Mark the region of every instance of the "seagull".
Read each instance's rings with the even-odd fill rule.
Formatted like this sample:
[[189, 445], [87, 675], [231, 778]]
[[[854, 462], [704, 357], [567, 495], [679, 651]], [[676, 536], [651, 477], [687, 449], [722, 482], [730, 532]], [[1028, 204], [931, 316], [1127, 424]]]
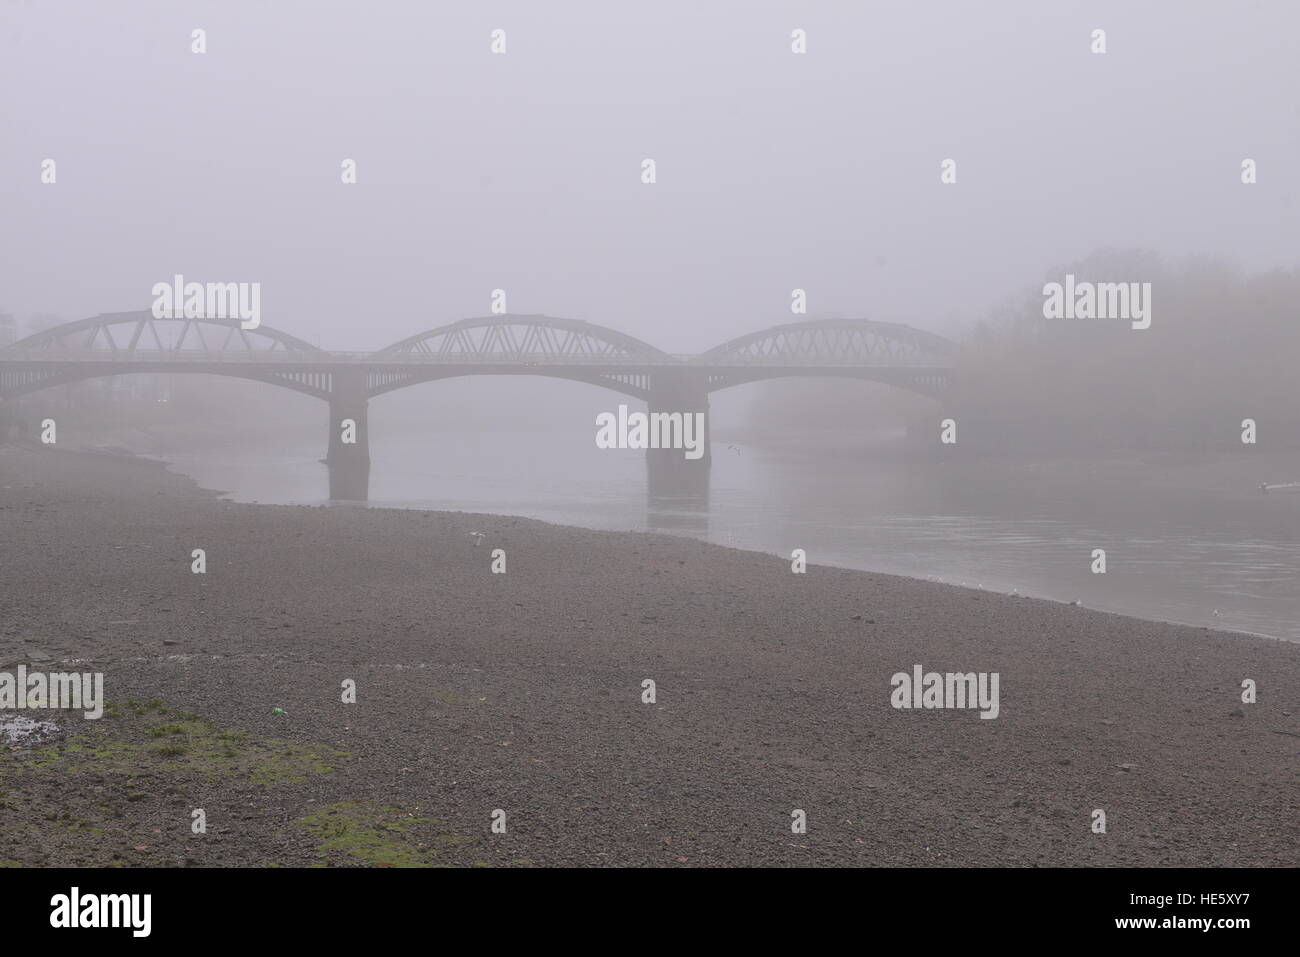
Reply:
[[484, 533], [479, 532], [475, 531], [470, 533], [470, 537], [475, 538], [475, 548], [482, 544], [481, 543], [485, 536]]
[[736, 452], [737, 455], [741, 454], [739, 449], [733, 444], [728, 446], [728, 449]]

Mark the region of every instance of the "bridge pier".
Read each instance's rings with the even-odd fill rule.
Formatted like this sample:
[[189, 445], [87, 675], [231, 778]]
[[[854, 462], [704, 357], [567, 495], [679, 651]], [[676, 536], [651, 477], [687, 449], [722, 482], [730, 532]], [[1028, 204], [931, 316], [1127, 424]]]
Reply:
[[702, 453], [698, 459], [687, 458], [684, 449], [646, 449], [648, 499], [651, 507], [682, 508], [688, 510], [707, 510], [708, 506], [711, 459], [708, 387], [707, 373], [681, 369], [662, 369], [651, 373], [647, 412], [682, 413], [684, 423], [687, 416], [699, 413], [702, 428], [692, 433], [701, 444]]
[[[329, 439], [327, 455], [325, 459], [329, 474], [329, 496], [331, 500], [367, 501], [370, 467], [368, 421], [367, 371], [365, 367], [357, 366], [334, 370], [331, 375], [331, 396], [329, 402]], [[350, 422], [346, 437], [353, 441], [345, 441], [345, 424]]]

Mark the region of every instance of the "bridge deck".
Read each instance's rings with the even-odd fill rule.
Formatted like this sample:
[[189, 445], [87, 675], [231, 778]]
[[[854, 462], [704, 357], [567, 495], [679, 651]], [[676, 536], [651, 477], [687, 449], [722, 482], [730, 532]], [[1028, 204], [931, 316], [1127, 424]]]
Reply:
[[65, 363], [151, 364], [238, 363], [324, 367], [335, 365], [409, 366], [422, 367], [441, 364], [517, 365], [522, 366], [598, 366], [618, 368], [764, 368], [775, 367], [950, 368], [955, 363], [944, 357], [923, 356], [833, 357], [794, 358], [787, 356], [720, 358], [705, 354], [690, 356], [497, 356], [474, 353], [418, 354], [394, 354], [382, 352], [316, 352], [312, 353], [181, 350], [177, 351], [137, 350], [127, 353], [115, 353], [109, 350], [10, 349], [0, 349], [0, 365], [25, 366]]

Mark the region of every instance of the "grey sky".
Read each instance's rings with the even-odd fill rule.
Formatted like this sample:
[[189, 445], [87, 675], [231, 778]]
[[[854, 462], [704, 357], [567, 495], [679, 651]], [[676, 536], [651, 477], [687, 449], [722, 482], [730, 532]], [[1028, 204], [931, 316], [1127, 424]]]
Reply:
[[[862, 315], [952, 333], [1057, 266], [1101, 246], [1147, 247], [1167, 256], [1218, 254], [1252, 271], [1300, 263], [1296, 178], [1300, 170], [1300, 3], [1277, 2], [715, 2], [252, 2], [53, 2], [0, 0], [0, 311], [78, 317], [151, 305], [150, 286], [180, 272], [193, 281], [261, 281], [264, 322], [336, 349], [370, 349], [460, 317], [487, 314], [493, 287], [507, 290], [509, 309], [600, 321], [673, 352], [696, 352], [732, 336], [788, 319], [790, 289], [807, 288], [811, 315]], [[1258, 160], [1259, 185], [1239, 183], [1242, 158]], [[939, 183], [940, 161], [958, 160], [957, 185]], [[1088, 52], [1093, 28], [1107, 30], [1108, 54]], [[340, 183], [342, 159], [358, 161], [359, 184]], [[58, 185], [40, 184], [40, 162], [57, 160]], [[506, 30], [508, 54], [489, 54], [492, 29]], [[792, 29], [808, 31], [808, 54], [790, 53]], [[208, 53], [190, 53], [190, 31], [206, 29]], [[640, 183], [640, 162], [657, 161], [658, 184]]]

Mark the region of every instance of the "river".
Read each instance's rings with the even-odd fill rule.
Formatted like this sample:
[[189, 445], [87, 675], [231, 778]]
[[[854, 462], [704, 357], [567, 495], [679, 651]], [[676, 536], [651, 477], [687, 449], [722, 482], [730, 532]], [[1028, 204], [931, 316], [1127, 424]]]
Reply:
[[[588, 432], [546, 433], [505, 428], [414, 437], [399, 430], [372, 433], [371, 505], [500, 513], [600, 529], [672, 531], [735, 547], [788, 556], [795, 547], [806, 550], [808, 562], [884, 572], [1062, 601], [1139, 617], [1300, 640], [1300, 491], [1260, 493], [1259, 482], [1297, 477], [1241, 460], [1157, 464], [1119, 460], [1003, 464], [954, 458], [916, 461], [898, 455], [767, 448], [715, 433], [709, 502], [648, 506], [642, 452], [596, 449]], [[321, 442], [304, 439], [227, 446], [218, 452], [174, 451], [162, 455], [178, 471], [239, 501], [319, 504], [327, 492]], [[1093, 549], [1106, 550], [1106, 573], [1093, 573]]]

